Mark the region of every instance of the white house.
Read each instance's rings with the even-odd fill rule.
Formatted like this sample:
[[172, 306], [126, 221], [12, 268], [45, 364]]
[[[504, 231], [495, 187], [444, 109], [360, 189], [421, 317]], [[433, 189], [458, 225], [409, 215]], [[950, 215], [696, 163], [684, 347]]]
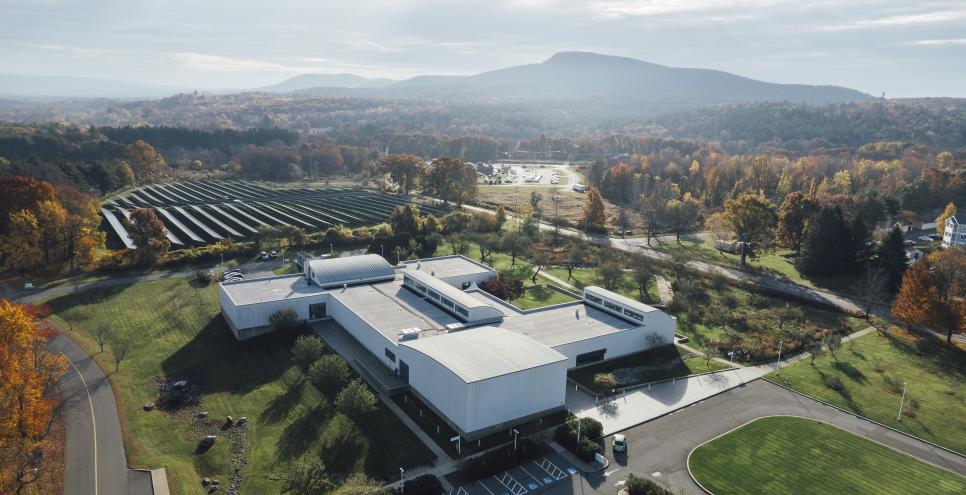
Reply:
[[943, 247], [953, 247], [951, 246], [966, 248], [966, 227], [958, 222], [956, 216], [948, 217], [945, 222], [942, 243]]
[[599, 287], [586, 287], [582, 300], [524, 311], [477, 288], [481, 283], [496, 274], [492, 268], [459, 255], [406, 262], [394, 268], [380, 256], [367, 255], [355, 257], [313, 260], [305, 265], [303, 274], [221, 283], [220, 290], [222, 312], [234, 336], [241, 341], [272, 331], [270, 316], [284, 307], [294, 309], [302, 321], [332, 318], [388, 369], [399, 376], [422, 399], [464, 437], [471, 439], [563, 407], [568, 369], [672, 343], [677, 320], [657, 309]]

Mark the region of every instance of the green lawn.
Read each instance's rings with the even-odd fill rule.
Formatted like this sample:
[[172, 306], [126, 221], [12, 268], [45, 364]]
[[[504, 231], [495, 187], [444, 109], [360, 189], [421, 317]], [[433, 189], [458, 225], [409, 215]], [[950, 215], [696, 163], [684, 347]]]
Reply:
[[[814, 367], [806, 359], [781, 370], [778, 374], [770, 374], [766, 378], [911, 434], [966, 454], [966, 378], [966, 351], [931, 337], [922, 337], [894, 328], [884, 335], [872, 334], [856, 339], [851, 350], [845, 345], [836, 352], [837, 359], [827, 353], [816, 360]], [[905, 407], [901, 421], [896, 421], [903, 382], [908, 383]]]
[[[577, 299], [550, 288], [536, 286], [527, 288], [521, 297], [510, 302], [522, 310], [532, 309], [570, 302], [576, 301]], [[542, 280], [539, 276], [537, 280]]]
[[280, 476], [288, 472], [299, 455], [321, 455], [332, 475], [360, 472], [381, 480], [397, 476], [399, 467], [428, 461], [432, 454], [383, 406], [362, 424], [354, 425], [334, 409], [333, 404], [302, 379], [298, 369], [292, 365], [289, 350], [296, 333], [268, 335], [245, 342], [236, 341], [219, 315], [217, 284], [193, 289], [183, 277], [101, 289], [56, 297], [48, 301], [57, 316], [51, 318], [62, 330], [69, 327], [62, 318], [68, 318], [74, 330], [68, 333], [88, 350], [105, 370], [112, 370], [110, 350], [100, 354], [89, 333], [101, 322], [136, 342], [118, 372], [110, 375], [117, 391], [125, 434], [125, 445], [130, 464], [137, 466], [166, 468], [173, 490], [179, 493], [197, 493], [202, 476], [218, 478], [227, 483], [232, 468], [226, 442], [220, 440], [212, 450], [199, 456], [194, 453], [199, 434], [190, 432], [187, 415], [169, 415], [157, 411], [144, 413], [140, 405], [157, 400], [156, 379], [185, 378], [203, 387], [202, 408], [215, 418], [247, 416], [251, 417], [243, 493], [278, 493]]
[[591, 389], [596, 389], [593, 383], [594, 375], [598, 373], [613, 373], [627, 376], [627, 381], [620, 386], [628, 386], [724, 369], [728, 366], [713, 360], [707, 362], [703, 357], [691, 354], [682, 347], [675, 345], [636, 353], [615, 359], [596, 365], [576, 369], [569, 372], [570, 378]]
[[711, 492], [718, 494], [792, 494], [807, 493], [812, 495], [867, 494], [925, 495], [960, 494], [966, 492], [966, 478], [914, 459], [902, 453], [830, 425], [809, 419], [793, 417], [767, 417], [749, 423], [694, 450], [687, 461], [695, 479]]
[[[593, 268], [574, 268], [572, 271], [572, 278], [568, 280], [568, 272], [567, 268], [559, 267], [551, 267], [544, 270], [548, 273], [560, 279], [573, 285], [579, 289], [587, 286], [596, 285], [600, 285], [599, 277]], [[625, 296], [636, 300], [640, 300], [640, 295], [632, 272], [626, 272], [624, 278], [615, 291]], [[655, 279], [651, 278], [647, 285], [644, 302], [648, 304], [656, 304], [660, 302], [656, 285]]]

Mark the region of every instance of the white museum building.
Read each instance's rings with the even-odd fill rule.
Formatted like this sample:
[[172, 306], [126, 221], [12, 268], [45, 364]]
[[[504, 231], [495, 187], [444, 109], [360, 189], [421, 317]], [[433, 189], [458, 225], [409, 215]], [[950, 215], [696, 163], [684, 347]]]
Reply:
[[673, 342], [677, 321], [663, 311], [599, 287], [586, 287], [580, 300], [524, 311], [477, 288], [486, 280], [497, 275], [495, 269], [462, 256], [448, 256], [409, 261], [394, 267], [379, 255], [367, 255], [306, 261], [303, 274], [224, 282], [220, 286], [221, 310], [234, 336], [242, 341], [272, 331], [268, 318], [281, 309], [293, 308], [301, 320], [310, 321], [331, 318], [464, 437], [472, 438], [564, 408], [568, 369], [626, 355]]

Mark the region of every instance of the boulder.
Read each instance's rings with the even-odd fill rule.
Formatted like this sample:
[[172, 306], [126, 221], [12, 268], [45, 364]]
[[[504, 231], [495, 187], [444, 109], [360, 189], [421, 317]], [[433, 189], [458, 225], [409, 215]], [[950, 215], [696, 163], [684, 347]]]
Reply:
[[237, 425], [241, 426], [248, 422], [248, 418], [246, 417], [239, 417], [237, 421]]
[[143, 405], [143, 409], [146, 411], [151, 411], [155, 409], [156, 405], [152, 402], [148, 402]]
[[197, 417], [201, 418], [205, 418], [210, 414], [206, 411], [202, 411], [197, 414]]
[[228, 426], [232, 426], [234, 422], [234, 420], [232, 416], [227, 416], [225, 422], [226, 425]]
[[202, 483], [203, 486], [207, 486], [211, 484], [212, 483], [210, 479], [206, 477], [204, 478], [203, 478], [201, 483]]

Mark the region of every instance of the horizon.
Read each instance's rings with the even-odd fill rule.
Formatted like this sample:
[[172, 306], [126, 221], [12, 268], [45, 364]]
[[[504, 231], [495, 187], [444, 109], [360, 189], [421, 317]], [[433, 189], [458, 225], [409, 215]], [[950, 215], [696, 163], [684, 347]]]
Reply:
[[[773, 83], [843, 86], [878, 97], [884, 91], [887, 97], [966, 97], [966, 67], [948, 62], [966, 58], [966, 40], [957, 28], [966, 17], [966, 6], [946, 0], [910, 5], [890, 0], [873, 0], [840, 5], [803, 5], [785, 0], [678, 1], [575, 2], [556, 0], [502, 1], [481, 6], [449, 5], [429, 0], [403, 6], [370, 0], [348, 6], [311, 4], [287, 0], [267, 13], [261, 6], [218, 2], [187, 6], [128, 5], [112, 0], [99, 0], [93, 4], [71, 0], [28, 5], [2, 0], [9, 27], [0, 41], [0, 60], [6, 74], [102, 79], [202, 91], [255, 89], [305, 74], [352, 74], [370, 78], [406, 79], [418, 75], [470, 75], [511, 66], [543, 62], [557, 52], [579, 51], [626, 57], [672, 67], [714, 69]], [[327, 29], [324, 19], [338, 19], [338, 27]], [[366, 13], [382, 12], [378, 18]]]

